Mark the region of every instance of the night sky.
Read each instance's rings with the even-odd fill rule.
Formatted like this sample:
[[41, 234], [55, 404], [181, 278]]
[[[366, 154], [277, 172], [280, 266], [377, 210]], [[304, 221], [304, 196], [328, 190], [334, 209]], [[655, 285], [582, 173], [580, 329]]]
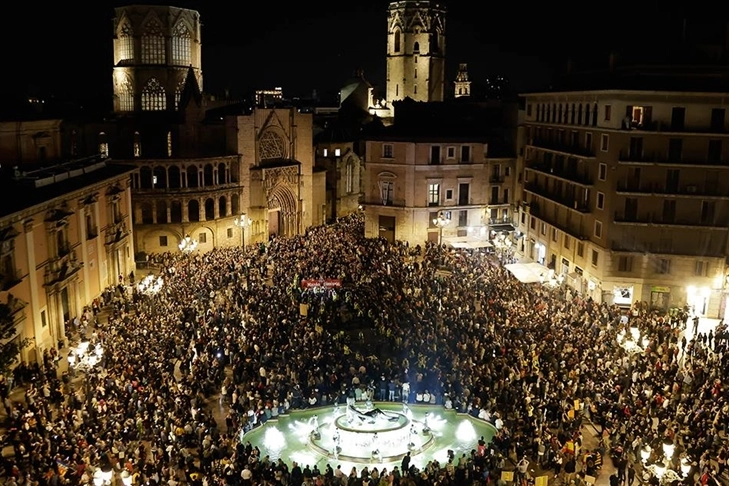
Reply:
[[[234, 95], [244, 95], [254, 89], [282, 86], [286, 95], [308, 96], [315, 89], [321, 93], [335, 91], [360, 67], [373, 85], [385, 88], [386, 0], [292, 2], [223, 2], [173, 1], [174, 6], [197, 9], [201, 13], [205, 91], [220, 95], [227, 89]], [[503, 4], [447, 0], [447, 79], [454, 79], [459, 62], [468, 62], [470, 78], [476, 83], [491, 75], [505, 75], [517, 92], [545, 87], [554, 71], [563, 69], [568, 58], [585, 59], [593, 64], [607, 65], [607, 51], [616, 48], [632, 50], [655, 37], [655, 30], [674, 28], [677, 22], [656, 0], [644, 2], [612, 2], [610, 12], [593, 15], [591, 9], [573, 8], [569, 1], [561, 11], [555, 2], [528, 3], [510, 1]], [[2, 82], [10, 82], [12, 90], [47, 95], [50, 89], [58, 97], [111, 97], [112, 28], [113, 8], [124, 3], [99, 0], [85, 3], [52, 2], [40, 6], [33, 2], [24, 2], [14, 7], [17, 23], [9, 15], [5, 20], [15, 28], [2, 29], [2, 41], [14, 46], [7, 55], [6, 65], [14, 75]], [[623, 15], [629, 5], [631, 16]]]

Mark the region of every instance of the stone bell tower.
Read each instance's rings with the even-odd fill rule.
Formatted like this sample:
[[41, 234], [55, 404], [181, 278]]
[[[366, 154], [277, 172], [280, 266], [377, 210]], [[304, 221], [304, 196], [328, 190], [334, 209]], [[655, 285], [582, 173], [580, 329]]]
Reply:
[[445, 80], [445, 7], [436, 1], [422, 0], [391, 1], [388, 11], [387, 71], [386, 96], [388, 102], [398, 101], [408, 97], [416, 101], [443, 101]]
[[470, 96], [471, 92], [471, 82], [468, 75], [466, 63], [459, 64], [459, 68], [456, 79], [454, 85], [456, 98], [466, 96]]
[[167, 6], [133, 5], [115, 9], [113, 24], [114, 65], [113, 69], [114, 111], [118, 113], [126, 113], [144, 111], [174, 111], [178, 109], [183, 90], [189, 82], [187, 78], [190, 70], [194, 73], [198, 89], [202, 90], [200, 19], [197, 11]]

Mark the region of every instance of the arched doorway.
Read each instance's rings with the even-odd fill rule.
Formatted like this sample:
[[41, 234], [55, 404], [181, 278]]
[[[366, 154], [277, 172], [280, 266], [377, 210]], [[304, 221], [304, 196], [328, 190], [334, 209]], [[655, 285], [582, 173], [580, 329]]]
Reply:
[[278, 184], [270, 193], [268, 199], [268, 207], [269, 211], [268, 218], [268, 233], [269, 237], [272, 235], [290, 236], [298, 234], [298, 204], [290, 188], [282, 184]]

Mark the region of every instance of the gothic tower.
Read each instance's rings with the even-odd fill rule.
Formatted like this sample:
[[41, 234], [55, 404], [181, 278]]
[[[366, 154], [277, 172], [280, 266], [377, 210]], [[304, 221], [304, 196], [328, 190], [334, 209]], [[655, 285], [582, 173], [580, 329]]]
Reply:
[[386, 98], [389, 103], [409, 97], [416, 101], [444, 101], [445, 47], [445, 18], [446, 10], [444, 6], [435, 1], [422, 0], [391, 1], [388, 10], [387, 80]]
[[134, 5], [115, 9], [114, 27], [114, 66], [113, 70], [114, 112], [127, 113], [143, 111], [173, 111], [177, 109], [190, 69], [194, 72], [199, 89], [202, 89], [200, 26], [199, 15], [197, 11], [167, 6]]
[[455, 98], [467, 96], [466, 97], [470, 96], [471, 92], [471, 83], [468, 76], [467, 67], [466, 63], [459, 64], [459, 68], [454, 85], [455, 89]]

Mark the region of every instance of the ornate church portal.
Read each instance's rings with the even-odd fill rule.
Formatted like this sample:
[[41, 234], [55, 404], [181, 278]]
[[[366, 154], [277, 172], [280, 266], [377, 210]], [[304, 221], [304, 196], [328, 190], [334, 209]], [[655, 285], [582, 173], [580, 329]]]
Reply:
[[268, 211], [268, 235], [274, 235], [291, 236], [299, 233], [299, 206], [297, 198], [300, 174], [300, 164], [290, 161], [291, 165], [267, 168], [264, 167], [262, 176]]

